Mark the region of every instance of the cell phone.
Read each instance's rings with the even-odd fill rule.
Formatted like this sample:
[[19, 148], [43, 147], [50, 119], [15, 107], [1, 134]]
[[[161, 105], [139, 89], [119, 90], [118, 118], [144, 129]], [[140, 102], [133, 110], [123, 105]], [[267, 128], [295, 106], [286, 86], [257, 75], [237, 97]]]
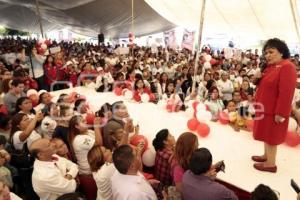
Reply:
[[223, 160], [221, 161], [220, 161], [215, 164], [215, 168], [216, 172], [223, 171], [225, 174], [225, 164]]
[[300, 189], [296, 182], [292, 179], [291, 180], [291, 185], [293, 189], [294, 189], [297, 194], [300, 193]]

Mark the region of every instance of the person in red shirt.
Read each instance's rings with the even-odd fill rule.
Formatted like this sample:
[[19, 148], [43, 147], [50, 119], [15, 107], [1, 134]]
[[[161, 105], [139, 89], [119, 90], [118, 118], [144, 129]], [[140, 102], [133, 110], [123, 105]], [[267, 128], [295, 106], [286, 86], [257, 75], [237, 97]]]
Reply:
[[[45, 79], [45, 83], [47, 87], [48, 92], [49, 91], [52, 84], [54, 84], [58, 79], [57, 74], [58, 68], [55, 64], [53, 57], [50, 55], [48, 55], [45, 62], [43, 66], [44, 68]], [[59, 88], [55, 87], [59, 85], [53, 85], [55, 86], [51, 89], [55, 90]]]
[[133, 99], [138, 102], [142, 102], [142, 100], [141, 96], [144, 94], [148, 94], [149, 96], [149, 101], [152, 101], [152, 103], [155, 99], [155, 95], [152, 93], [151, 93], [150, 89], [145, 86], [143, 79], [138, 79], [135, 81], [134, 88], [134, 92]]
[[264, 142], [264, 154], [261, 156], [252, 156], [252, 160], [256, 161], [254, 168], [261, 171], [266, 171], [275, 173], [277, 169], [276, 163], [277, 145], [283, 143], [286, 138], [292, 101], [296, 85], [296, 69], [293, 63], [289, 60], [290, 56], [289, 50], [285, 42], [279, 39], [275, 38], [267, 41], [263, 48], [264, 55], [267, 63], [261, 74], [254, 75], [259, 79], [255, 99], [255, 105], [256, 111], [253, 132], [254, 139]]

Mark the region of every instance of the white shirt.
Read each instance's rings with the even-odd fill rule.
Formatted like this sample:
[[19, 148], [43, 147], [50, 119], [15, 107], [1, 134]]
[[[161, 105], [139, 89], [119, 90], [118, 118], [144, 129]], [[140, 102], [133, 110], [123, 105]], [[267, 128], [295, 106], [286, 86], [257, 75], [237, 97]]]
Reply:
[[96, 183], [98, 189], [97, 192], [97, 200], [111, 200], [112, 198], [111, 181], [110, 179], [116, 170], [114, 164], [110, 163], [105, 163], [97, 172], [93, 172], [93, 177]]
[[93, 131], [89, 130], [88, 129], [88, 134], [77, 135], [74, 139], [73, 144], [74, 151], [77, 161], [77, 163], [79, 167], [79, 174], [92, 174], [89, 163], [88, 162], [87, 155], [90, 149], [94, 146], [95, 140], [95, 136]]
[[26, 140], [22, 141], [20, 139], [20, 134], [24, 131], [18, 131], [14, 133], [13, 138], [13, 144], [15, 148], [15, 149], [20, 150], [24, 149], [23, 148], [23, 146], [27, 141], [27, 147], [29, 148], [33, 141], [34, 141], [41, 138], [41, 137], [34, 129], [29, 136], [28, 136]]
[[41, 200], [56, 200], [60, 196], [67, 193], [71, 193], [75, 191], [77, 185], [75, 179], [69, 180], [64, 177], [67, 174], [71, 175], [73, 178], [77, 176], [78, 170], [78, 166], [74, 163], [64, 158], [57, 155], [52, 156], [58, 159], [50, 162], [42, 161], [36, 159], [34, 163], [34, 167], [32, 175], [32, 183], [34, 191], [37, 193]]
[[232, 100], [232, 93], [234, 90], [232, 82], [230, 80], [226, 80], [225, 82], [222, 80], [218, 80], [217, 83], [218, 88], [219, 88], [223, 95], [223, 100], [228, 100], [226, 101]]
[[120, 174], [117, 170], [111, 178], [112, 186], [113, 200], [157, 200], [156, 194], [150, 185], [143, 176], [142, 174], [138, 173], [138, 175], [128, 175]]
[[152, 75], [154, 76], [158, 73], [162, 74], [163, 73], [163, 69], [161, 67], [159, 68], [154, 67], [152, 70]]
[[11, 192], [10, 193], [10, 200], [22, 200], [20, 197], [15, 194]]

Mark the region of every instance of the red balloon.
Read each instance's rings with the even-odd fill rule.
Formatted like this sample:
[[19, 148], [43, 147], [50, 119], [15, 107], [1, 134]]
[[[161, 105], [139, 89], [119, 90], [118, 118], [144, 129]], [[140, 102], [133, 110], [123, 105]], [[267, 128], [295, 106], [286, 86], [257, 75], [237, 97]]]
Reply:
[[140, 143], [144, 143], [144, 148], [143, 146], [142, 154], [148, 147], [148, 142], [146, 137], [142, 135], [136, 135], [132, 137], [130, 141], [130, 144], [134, 146], [136, 146]]
[[210, 61], [210, 63], [212, 66], [216, 64], [217, 64], [217, 62], [213, 57]]
[[224, 112], [220, 112], [219, 115], [219, 122], [224, 125], [225, 125], [229, 123], [229, 117], [228, 113]]
[[91, 113], [87, 113], [86, 118], [86, 123], [89, 125], [93, 125], [94, 124], [95, 114]]
[[198, 107], [199, 102], [195, 101], [192, 103], [192, 105], [193, 107], [196, 112], [197, 105]]
[[295, 147], [300, 144], [300, 140], [298, 135], [294, 132], [292, 132], [288, 131], [287, 134], [285, 141], [285, 144], [291, 147]]
[[193, 118], [189, 120], [188, 119], [187, 126], [189, 129], [189, 130], [194, 131], [196, 131], [199, 124], [200, 124], [198, 120], [195, 118]]
[[198, 135], [202, 137], [206, 137], [208, 136], [210, 132], [210, 128], [207, 124], [203, 123], [200, 123], [197, 127], [197, 131]]
[[252, 120], [246, 120], [246, 126], [248, 131], [252, 132], [253, 130], [254, 125], [254, 121]]
[[121, 96], [122, 94], [122, 89], [118, 87], [117, 86], [114, 90], [114, 92], [117, 96]]
[[168, 104], [167, 103], [166, 108], [168, 112], [172, 112], [173, 106], [174, 105]]

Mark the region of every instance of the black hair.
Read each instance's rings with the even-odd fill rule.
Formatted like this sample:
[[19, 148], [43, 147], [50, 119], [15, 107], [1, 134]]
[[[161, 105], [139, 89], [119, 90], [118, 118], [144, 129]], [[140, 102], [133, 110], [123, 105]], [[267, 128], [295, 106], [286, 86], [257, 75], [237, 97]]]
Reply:
[[137, 90], [138, 89], [137, 84], [139, 81], [142, 81], [144, 86], [142, 87], [145, 88], [146, 87], [144, 82], [142, 78], [140, 79], [141, 78], [137, 79], [136, 78], [134, 85], [134, 90]]
[[0, 113], [0, 128], [3, 129], [7, 128], [8, 124], [9, 126], [10, 117], [7, 115], [3, 113]]
[[264, 45], [263, 50], [264, 53], [267, 49], [272, 48], [274, 48], [278, 50], [282, 55], [282, 58], [285, 59], [290, 58], [290, 53], [289, 49], [287, 45], [284, 41], [277, 38], [271, 38], [273, 39], [269, 39]]
[[21, 80], [19, 79], [13, 79], [11, 83], [11, 86], [17, 87], [18, 85], [23, 84], [25, 83]]
[[164, 143], [164, 142], [167, 138], [169, 134], [169, 130], [167, 129], [163, 129], [161, 130], [157, 133], [155, 138], [154, 139], [152, 143], [155, 149], [155, 151], [161, 150], [163, 149], [165, 144]]
[[[26, 97], [21, 97], [17, 99], [15, 107], [15, 113], [17, 113], [21, 110], [19, 106], [26, 100], [30, 100], [31, 102], [30, 98]], [[30, 112], [34, 114], [35, 114], [35, 112], [33, 108], [32, 108]]]
[[77, 99], [74, 104], [74, 110], [77, 110], [77, 112], [80, 106], [83, 102], [87, 102], [86, 101], [85, 99]]
[[128, 145], [122, 145], [116, 149], [113, 153], [112, 159], [113, 157], [113, 162], [117, 170], [122, 174], [126, 174], [131, 165], [135, 158], [134, 159], [133, 149]]
[[8, 140], [4, 137], [6, 136], [0, 135], [0, 145], [5, 145], [7, 141]]
[[102, 117], [106, 116], [104, 114], [108, 111], [112, 111], [112, 105], [108, 103], [104, 103], [106, 104], [103, 104], [99, 110], [94, 114], [97, 116]]
[[212, 164], [212, 156], [209, 150], [205, 148], [200, 148], [196, 150], [195, 150], [192, 155], [191, 157], [189, 166], [191, 171], [196, 175], [199, 175], [207, 172], [210, 168]]
[[263, 184], [259, 184], [251, 194], [251, 200], [278, 200], [278, 198], [274, 191], [268, 186], [267, 186]]

